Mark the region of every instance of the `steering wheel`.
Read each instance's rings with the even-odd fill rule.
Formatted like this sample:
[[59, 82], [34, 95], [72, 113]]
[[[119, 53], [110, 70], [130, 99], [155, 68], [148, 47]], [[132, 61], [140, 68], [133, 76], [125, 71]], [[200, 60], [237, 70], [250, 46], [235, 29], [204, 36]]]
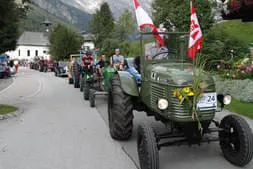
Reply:
[[152, 57], [154, 61], [155, 60], [159, 60], [161, 59], [156, 59], [156, 57], [163, 54], [162, 60], [163, 59], [168, 59], [168, 57], [170, 53], [167, 51], [166, 52], [162, 52], [157, 54]]

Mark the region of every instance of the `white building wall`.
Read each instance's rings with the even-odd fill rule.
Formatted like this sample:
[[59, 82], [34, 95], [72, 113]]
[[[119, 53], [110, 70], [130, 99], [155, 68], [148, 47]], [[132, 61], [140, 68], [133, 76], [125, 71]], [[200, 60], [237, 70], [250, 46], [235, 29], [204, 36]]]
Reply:
[[89, 47], [90, 50], [92, 50], [96, 47], [95, 46], [93, 42], [84, 42], [83, 47], [83, 48], [88, 47]]
[[[36, 51], [38, 51], [38, 52], [37, 56], [42, 57], [42, 55], [45, 59], [49, 59], [48, 56], [49, 58], [48, 51], [49, 53], [49, 48], [45, 46], [17, 46], [16, 50], [14, 51], [10, 51], [5, 53], [10, 56], [11, 59], [20, 59], [18, 60], [25, 59], [30, 60], [34, 58], [36, 55]], [[30, 52], [30, 56], [28, 56], [28, 51]]]

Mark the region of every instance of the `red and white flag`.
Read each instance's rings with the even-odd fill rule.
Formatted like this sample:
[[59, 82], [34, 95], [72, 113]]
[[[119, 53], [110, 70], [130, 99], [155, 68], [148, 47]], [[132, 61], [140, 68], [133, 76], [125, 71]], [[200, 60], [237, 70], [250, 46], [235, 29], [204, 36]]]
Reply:
[[146, 12], [140, 5], [138, 1], [139, 0], [134, 0], [134, 4], [136, 15], [138, 27], [141, 29], [145, 27], [147, 27], [151, 28], [152, 32], [156, 35], [154, 35], [157, 40], [159, 41], [162, 46], [164, 46], [164, 41], [160, 35], [158, 34], [156, 33], [158, 33], [157, 29], [153, 23], [152, 19], [150, 18]]
[[193, 59], [195, 57], [197, 50], [201, 48], [202, 47], [201, 43], [203, 39], [202, 31], [201, 30], [197, 17], [194, 6], [193, 5], [192, 1], [190, 1], [190, 9], [191, 13], [190, 30], [189, 43], [188, 50], [188, 56]]

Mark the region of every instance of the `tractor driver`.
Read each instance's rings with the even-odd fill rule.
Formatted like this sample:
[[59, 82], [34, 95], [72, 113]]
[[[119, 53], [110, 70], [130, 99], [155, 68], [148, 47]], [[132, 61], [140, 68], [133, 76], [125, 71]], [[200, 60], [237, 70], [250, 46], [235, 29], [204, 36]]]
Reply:
[[123, 70], [124, 60], [124, 56], [120, 55], [120, 51], [119, 49], [115, 49], [115, 55], [113, 55], [110, 59], [110, 65], [111, 65], [115, 68], [121, 70]]
[[82, 66], [85, 72], [88, 73], [92, 73], [92, 66], [93, 62], [92, 53], [89, 51], [88, 50], [84, 56], [83, 55], [82, 62]]
[[149, 51], [149, 53], [146, 58], [148, 60], [157, 60], [166, 59], [166, 58], [168, 54], [167, 51], [168, 53], [168, 49], [159, 42], [160, 41], [156, 39], [155, 44], [155, 46], [151, 47]]
[[101, 73], [101, 68], [106, 67], [110, 64], [108, 63], [110, 62], [106, 61], [106, 55], [102, 55], [101, 58], [101, 59], [98, 63], [97, 67], [97, 71], [100, 75]]

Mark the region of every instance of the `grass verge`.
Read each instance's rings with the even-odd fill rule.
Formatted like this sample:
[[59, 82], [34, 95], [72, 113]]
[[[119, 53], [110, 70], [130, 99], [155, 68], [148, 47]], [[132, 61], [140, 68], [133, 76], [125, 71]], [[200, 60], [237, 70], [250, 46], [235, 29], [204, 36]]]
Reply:
[[233, 112], [246, 116], [252, 119], [253, 119], [253, 103], [242, 102], [234, 99], [233, 98], [231, 104], [225, 107], [227, 109]]
[[4, 105], [0, 104], [0, 115], [2, 115], [10, 113], [15, 111], [19, 108], [12, 106], [8, 105]]

